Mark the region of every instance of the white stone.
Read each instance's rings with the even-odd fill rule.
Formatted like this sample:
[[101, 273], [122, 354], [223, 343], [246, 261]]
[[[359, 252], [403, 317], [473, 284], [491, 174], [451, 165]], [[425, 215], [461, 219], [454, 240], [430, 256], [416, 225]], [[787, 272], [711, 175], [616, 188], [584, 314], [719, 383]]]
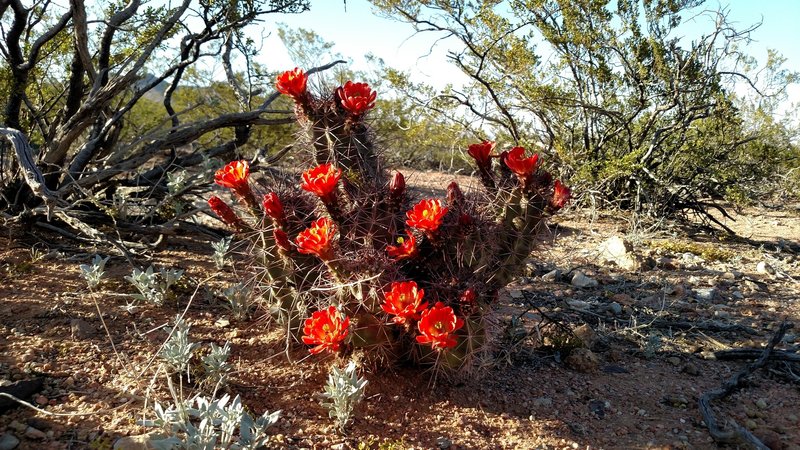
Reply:
[[640, 266], [639, 262], [634, 253], [634, 249], [632, 244], [621, 237], [617, 236], [612, 236], [598, 246], [599, 257], [605, 261], [613, 263], [622, 269], [630, 271], [634, 271], [638, 270]]

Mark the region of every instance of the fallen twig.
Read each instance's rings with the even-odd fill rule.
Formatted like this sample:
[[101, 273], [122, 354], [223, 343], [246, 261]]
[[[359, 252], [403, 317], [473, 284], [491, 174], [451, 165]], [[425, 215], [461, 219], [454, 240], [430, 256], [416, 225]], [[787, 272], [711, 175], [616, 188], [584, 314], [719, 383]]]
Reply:
[[[725, 350], [714, 352], [715, 359], [728, 361], [735, 360], [742, 360], [757, 359], [763, 354], [763, 350], [757, 349], [733, 349], [731, 350]], [[800, 354], [781, 350], [773, 350], [769, 356], [769, 360], [776, 361], [800, 362]]]
[[717, 443], [732, 444], [748, 443], [757, 449], [770, 450], [757, 437], [731, 419], [729, 421], [731, 430], [724, 430], [720, 428], [710, 406], [711, 401], [721, 399], [729, 395], [742, 385], [745, 378], [764, 366], [770, 358], [776, 345], [780, 342], [788, 329], [792, 328], [792, 323], [783, 322], [762, 353], [758, 360], [751, 364], [745, 369], [736, 374], [728, 380], [719, 388], [703, 394], [699, 400], [699, 408], [702, 416], [712, 437]]

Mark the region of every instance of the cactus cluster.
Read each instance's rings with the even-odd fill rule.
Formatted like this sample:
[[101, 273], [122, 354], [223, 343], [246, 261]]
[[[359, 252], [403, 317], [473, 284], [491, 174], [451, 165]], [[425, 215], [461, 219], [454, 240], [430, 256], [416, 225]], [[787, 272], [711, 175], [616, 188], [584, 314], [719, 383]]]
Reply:
[[407, 361], [456, 369], [470, 367], [487, 346], [488, 325], [486, 319], [499, 291], [521, 272], [545, 220], [565, 205], [571, 191], [541, 168], [537, 155], [526, 156], [522, 146], [495, 153], [495, 143], [487, 141], [469, 146], [468, 152], [476, 161], [484, 191], [464, 193], [455, 181], [447, 187], [446, 198], [412, 199], [401, 172], [390, 173], [382, 164], [372, 131], [364, 119], [375, 104], [376, 94], [367, 84], [348, 82], [329, 94], [314, 94], [307, 89], [307, 75], [298, 68], [278, 76], [276, 89], [294, 100], [297, 121], [304, 131], [303, 145], [309, 150], [308, 168], [292, 186], [278, 181], [251, 182], [247, 161], [233, 161], [217, 172], [215, 182], [231, 190], [241, 205], [237, 212], [217, 196], [208, 200], [212, 210], [246, 242], [253, 262], [254, 292], [260, 292], [287, 333], [309, 346], [311, 353], [333, 353], [345, 356], [357, 351], [377, 362]]

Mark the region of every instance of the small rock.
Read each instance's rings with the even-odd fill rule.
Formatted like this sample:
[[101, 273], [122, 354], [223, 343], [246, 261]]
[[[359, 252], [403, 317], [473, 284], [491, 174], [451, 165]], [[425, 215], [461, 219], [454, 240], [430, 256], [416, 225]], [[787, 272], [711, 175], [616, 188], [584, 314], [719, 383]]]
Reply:
[[689, 400], [685, 397], [681, 395], [677, 394], [671, 394], [664, 396], [662, 401], [666, 404], [675, 407], [681, 407], [685, 406], [689, 404]]
[[640, 263], [633, 252], [634, 250], [633, 245], [628, 241], [618, 236], [613, 236], [599, 245], [598, 251], [601, 258], [608, 262], [614, 263], [619, 267], [625, 270], [631, 271], [635, 271], [639, 269]]
[[699, 375], [700, 371], [694, 363], [689, 362], [682, 368], [682, 372], [683, 372], [690, 375], [695, 376]]
[[733, 316], [732, 315], [729, 311], [721, 310], [716, 310], [718, 311], [714, 311], [714, 317], [722, 319], [729, 319]]
[[567, 366], [575, 370], [586, 373], [598, 371], [600, 361], [598, 357], [590, 350], [583, 348], [576, 348], [571, 351], [569, 355], [565, 360]]
[[689, 277], [687, 281], [690, 285], [698, 285], [702, 283], [702, 280], [698, 277], [693, 275]]
[[680, 358], [676, 356], [671, 356], [673, 357], [668, 357], [666, 360], [668, 363], [674, 366], [677, 366], [681, 364], [681, 360]]
[[20, 442], [18, 438], [10, 432], [5, 432], [0, 438], [0, 450], [10, 450], [14, 449], [18, 446]]
[[740, 300], [744, 298], [744, 294], [740, 291], [738, 290], [736, 290], [731, 293], [731, 297], [735, 299]]
[[693, 290], [695, 298], [699, 300], [706, 301], [712, 301], [716, 297], [717, 293], [717, 289], [712, 287], [710, 288], [698, 288]]
[[152, 434], [145, 434], [141, 435], [138, 435], [123, 437], [116, 441], [113, 446], [113, 450], [148, 450], [153, 448], [151, 441], [155, 438], [162, 437]]
[[676, 270], [680, 266], [676, 263], [674, 259], [667, 257], [662, 257], [658, 259], [657, 258], [656, 263], [657, 267], [660, 267], [666, 270]]
[[567, 305], [574, 309], [579, 310], [585, 310], [589, 309], [591, 305], [587, 302], [582, 300], [574, 299], [568, 299], [565, 301]]
[[767, 401], [763, 398], [759, 398], [755, 403], [756, 406], [760, 409], [766, 409], [768, 406]]
[[771, 265], [764, 261], [760, 261], [757, 265], [756, 268], [756, 272], [762, 274], [766, 274], [773, 275], [775, 274], [775, 270]]
[[753, 420], [751, 419], [749, 419], [745, 421], [745, 426], [750, 430], [754, 430], [758, 427], [757, 423]]
[[436, 441], [437, 447], [443, 450], [448, 450], [452, 444], [451, 440], [445, 437], [440, 436], [436, 438]]
[[8, 424], [8, 428], [13, 430], [19, 433], [24, 433], [28, 426], [19, 422], [15, 420], [14, 420]]
[[224, 317], [220, 317], [215, 321], [214, 325], [219, 328], [225, 328], [229, 326], [230, 325], [230, 321], [228, 318]]
[[612, 296], [611, 298], [613, 301], [618, 303], [622, 305], [631, 306], [634, 302], [633, 298], [629, 295], [624, 293], [620, 293]]
[[36, 404], [40, 406], [44, 406], [48, 404], [49, 402], [48, 398], [42, 395], [37, 395], [34, 400]]
[[599, 285], [598, 281], [585, 275], [582, 271], [576, 271], [573, 276], [571, 281], [571, 285], [582, 288], [586, 288], [595, 287]]
[[617, 316], [621, 314], [623, 310], [622, 306], [618, 303], [617, 302], [613, 302], [608, 305], [608, 311], [610, 311], [613, 315]]
[[522, 299], [525, 297], [524, 296], [521, 290], [511, 290], [510, 289], [509, 294], [512, 299]]
[[558, 280], [561, 276], [561, 271], [557, 269], [555, 269], [541, 276], [542, 280], [542, 281], [549, 282], [554, 282]]
[[73, 319], [70, 323], [71, 331], [73, 339], [87, 339], [93, 336], [95, 333], [94, 327], [86, 321], [81, 319]]
[[24, 434], [26, 438], [37, 440], [42, 440], [46, 438], [47, 437], [45, 433], [46, 432], [44, 432], [33, 427], [28, 426], [26, 429]]
[[597, 343], [599, 339], [595, 331], [587, 324], [583, 324], [573, 330], [573, 334], [581, 341], [583, 347], [589, 349], [593, 349]]
[[539, 397], [533, 400], [533, 405], [537, 407], [548, 407], [552, 406], [553, 402], [551, 398], [547, 397]]

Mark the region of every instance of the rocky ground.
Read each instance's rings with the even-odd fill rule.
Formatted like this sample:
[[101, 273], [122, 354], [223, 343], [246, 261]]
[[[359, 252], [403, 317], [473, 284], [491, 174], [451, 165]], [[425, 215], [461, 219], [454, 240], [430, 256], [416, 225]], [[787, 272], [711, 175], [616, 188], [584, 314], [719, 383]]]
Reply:
[[[186, 308], [192, 340], [203, 343], [231, 341], [235, 368], [228, 391], [239, 395], [252, 413], [282, 409], [282, 416], [271, 432], [269, 448], [452, 448], [456, 449], [613, 448], [716, 448], [697, 406], [699, 398], [749, 366], [785, 320], [796, 324], [777, 346], [790, 361], [774, 360], [748, 378], [745, 387], [712, 404], [712, 413], [724, 428], [733, 419], [773, 449], [800, 449], [800, 364], [796, 353], [800, 344], [800, 214], [795, 210], [749, 210], [727, 223], [748, 240], [722, 240], [677, 229], [646, 230], [632, 220], [583, 211], [570, 211], [556, 220], [523, 278], [510, 287], [496, 314], [496, 350], [480, 377], [446, 380], [406, 368], [368, 374], [367, 393], [346, 436], [336, 433], [318, 397], [332, 361], [308, 357], [305, 348], [290, 352], [293, 362], [286, 360], [284, 335], [264, 320], [237, 321], [230, 317], [215, 293], [240, 277], [235, 271], [217, 272], [212, 262], [209, 236], [169, 236], [149, 260], [158, 267], [180, 268], [186, 272], [175, 303], [124, 311], [131, 288], [124, 279], [131, 267], [123, 257], [109, 260], [104, 284], [90, 293], [77, 267], [88, 262], [96, 250], [64, 251], [56, 238], [42, 239], [32, 249], [30, 240], [0, 238], [0, 384], [7, 389], [39, 378], [42, 382], [28, 398], [47, 414], [0, 402], [0, 449], [138, 448], [128, 436], [144, 441], [148, 432], [137, 420], [152, 417], [152, 402], [169, 400], [154, 357], [177, 314]], [[753, 349], [748, 359], [724, 359], [743, 355], [724, 350]], [[430, 188], [424, 173], [413, 178], [422, 190]]]

